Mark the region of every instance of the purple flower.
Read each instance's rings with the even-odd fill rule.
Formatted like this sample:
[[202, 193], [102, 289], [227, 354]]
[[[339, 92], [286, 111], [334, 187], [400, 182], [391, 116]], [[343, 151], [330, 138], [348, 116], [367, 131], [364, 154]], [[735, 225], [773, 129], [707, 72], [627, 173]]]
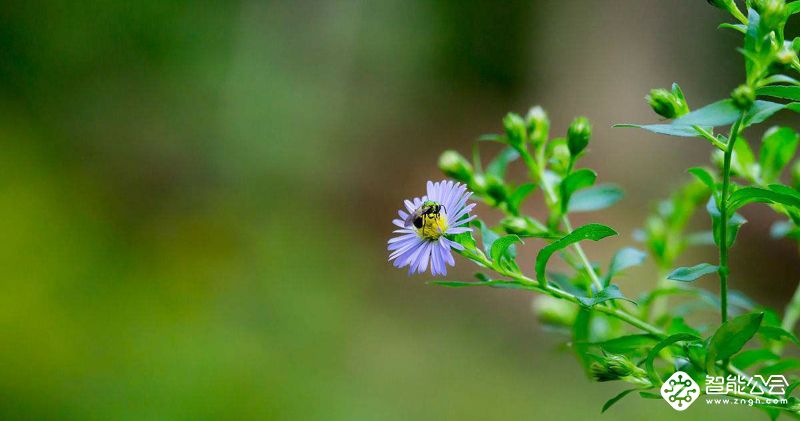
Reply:
[[392, 232], [398, 235], [388, 241], [388, 250], [392, 252], [389, 257], [389, 261], [394, 260], [394, 266], [400, 268], [409, 266], [409, 275], [426, 272], [429, 262], [432, 275], [446, 275], [446, 265], [455, 266], [451, 248], [463, 251], [463, 246], [446, 238], [444, 234], [459, 234], [473, 230], [465, 225], [475, 217], [467, 215], [475, 207], [475, 203], [467, 204], [468, 198], [472, 195], [463, 184], [445, 181], [435, 183], [427, 181], [427, 195], [413, 200], [405, 200], [405, 210], [398, 210], [399, 219], [394, 219], [393, 224], [400, 228]]

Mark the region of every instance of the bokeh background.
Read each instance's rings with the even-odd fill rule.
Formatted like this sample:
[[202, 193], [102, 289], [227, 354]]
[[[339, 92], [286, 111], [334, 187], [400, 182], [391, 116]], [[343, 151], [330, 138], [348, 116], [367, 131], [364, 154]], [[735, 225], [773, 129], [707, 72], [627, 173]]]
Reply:
[[[420, 194], [427, 179], [439, 179], [436, 158], [445, 147], [467, 153], [477, 135], [499, 131], [502, 115], [541, 103], [550, 113], [555, 134], [563, 133], [575, 114], [584, 114], [594, 122], [595, 135], [585, 164], [627, 189], [627, 198], [614, 208], [578, 218], [613, 225], [623, 236], [588, 248], [594, 259], [607, 259], [616, 247], [632, 243], [631, 234], [657, 201], [688, 177], [684, 169], [706, 162], [711, 148], [697, 139], [673, 139], [610, 126], [615, 123], [655, 121], [643, 98], [649, 89], [680, 82], [692, 107], [726, 96], [743, 74], [737, 35], [715, 29], [724, 15], [701, 0], [545, 0], [518, 2], [446, 1], [226, 2], [145, 0], [136, 2], [49, 1], [0, 3], [0, 417], [4, 419], [271, 419], [284, 420], [585, 419], [599, 416], [601, 404], [625, 386], [588, 382], [559, 337], [540, 327], [530, 311], [530, 295], [501, 290], [449, 290], [425, 285], [426, 276], [409, 278], [386, 262], [390, 222], [403, 198]], [[734, 254], [732, 286], [774, 306], [782, 306], [800, 277], [795, 246], [789, 241], [772, 241], [766, 232], [775, 216], [752, 207]], [[761, 414], [743, 407], [711, 408], [699, 403], [680, 415], [661, 402], [628, 397], [603, 416], [609, 419], [708, 419], [751, 419]], [[621, 283], [623, 290], [637, 292], [655, 282], [651, 264], [634, 270]], [[689, 264], [713, 258], [714, 251], [698, 249], [685, 258]], [[452, 278], [467, 277], [473, 269], [461, 261]], [[531, 259], [539, 245], [532, 241], [522, 257]], [[498, 218], [489, 209], [479, 209], [489, 222]]]

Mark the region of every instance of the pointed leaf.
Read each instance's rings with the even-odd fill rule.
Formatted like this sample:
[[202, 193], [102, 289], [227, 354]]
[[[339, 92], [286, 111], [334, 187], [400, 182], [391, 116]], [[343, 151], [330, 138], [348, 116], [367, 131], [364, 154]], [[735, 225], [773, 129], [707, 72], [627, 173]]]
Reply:
[[604, 279], [604, 284], [608, 284], [611, 279], [618, 273], [623, 270], [630, 267], [639, 265], [643, 262], [647, 255], [647, 253], [631, 247], [627, 247], [619, 250], [613, 257], [608, 270]]
[[569, 202], [568, 207], [568, 212], [586, 212], [600, 210], [610, 207], [621, 199], [624, 195], [622, 189], [615, 185], [611, 184], [602, 184], [577, 191], [573, 194]]
[[677, 126], [685, 126], [689, 127], [694, 126], [709, 127], [713, 127], [731, 124], [737, 120], [742, 112], [736, 107], [731, 99], [725, 99], [705, 106], [689, 113], [674, 120], [672, 125]]
[[746, 369], [756, 364], [767, 361], [771, 361], [779, 359], [780, 357], [768, 349], [752, 349], [741, 352], [731, 360], [735, 366], [741, 369]]
[[[617, 124], [612, 127], [625, 128], [640, 128], [654, 133], [674, 136], [683, 137], [699, 137], [700, 135], [693, 127], [669, 124], [652, 124], [648, 125], [634, 124]], [[711, 127], [702, 127], [707, 130], [711, 130]]]
[[507, 202], [512, 211], [516, 213], [519, 209], [523, 201], [529, 194], [535, 190], [537, 186], [532, 183], [525, 183], [516, 188], [507, 200]]
[[708, 190], [714, 191], [715, 187], [715, 181], [713, 175], [705, 168], [699, 167], [689, 168], [688, 172], [694, 176], [705, 185], [710, 189]]
[[506, 258], [512, 260], [516, 257], [516, 253], [511, 246], [516, 242], [522, 243], [521, 239], [516, 235], [511, 234], [497, 239], [492, 245], [490, 252], [491, 260], [497, 263], [500, 262], [502, 258]]
[[788, 206], [800, 209], [800, 197], [796, 197], [782, 192], [778, 192], [757, 187], [744, 187], [732, 193], [728, 200], [730, 210], [734, 211], [749, 203], [757, 202], [782, 204]]
[[[714, 197], [712, 196], [707, 203], [706, 208], [712, 219], [712, 231], [715, 244], [719, 246], [720, 242], [722, 222], [721, 221], [721, 215], [715, 201]], [[734, 213], [729, 220], [727, 226], [727, 239], [728, 247], [731, 247], [735, 242], [739, 230], [743, 224], [748, 221], [738, 213]], [[731, 209], [732, 213], [736, 209]]]
[[720, 326], [711, 338], [709, 342], [708, 351], [706, 359], [706, 368], [709, 373], [713, 370], [716, 361], [728, 359], [741, 350], [748, 341], [755, 335], [759, 328], [764, 315], [764, 313], [750, 313], [728, 320]]
[[536, 271], [537, 279], [542, 286], [546, 285], [547, 281], [545, 275], [545, 271], [547, 263], [552, 255], [556, 252], [567, 247], [572, 244], [580, 241], [587, 240], [598, 241], [609, 236], [617, 235], [617, 232], [609, 227], [599, 224], [589, 224], [578, 228], [572, 232], [541, 249], [537, 255], [535, 267]]
[[566, 210], [570, 201], [572, 194], [581, 189], [592, 186], [596, 179], [597, 175], [594, 171], [587, 169], [580, 169], [565, 177], [560, 185], [560, 189], [562, 204], [562, 209]]
[[800, 342], [796, 336], [792, 333], [780, 327], [776, 326], [761, 326], [758, 333], [762, 335], [766, 338], [772, 340], [779, 341], [783, 341], [787, 340], [799, 345], [800, 345]]
[[509, 163], [519, 158], [519, 153], [513, 148], [509, 146], [503, 149], [489, 164], [486, 169], [486, 172], [495, 176], [501, 179], [505, 177], [506, 170]]
[[796, 101], [800, 101], [800, 86], [765, 86], [756, 90], [756, 94], [759, 95], [769, 96], [779, 98], [792, 100]]
[[601, 410], [601, 413], [603, 413], [607, 410], [617, 402], [630, 393], [640, 389], [634, 388], [633, 389], [629, 389], [622, 392], [607, 401], [603, 406]]
[[667, 275], [667, 279], [685, 282], [691, 282], [702, 276], [709, 274], [714, 273], [718, 270], [718, 266], [713, 265], [706, 263], [702, 263], [691, 267], [680, 267], [674, 270]]
[[[759, 163], [761, 168], [761, 173], [764, 181], [769, 182], [773, 181], [779, 178], [782, 171], [794, 156], [798, 146], [798, 134], [793, 130], [787, 127], [773, 127], [766, 132], [762, 140]], [[800, 87], [796, 87], [799, 91]]]
[[597, 304], [607, 301], [621, 299], [635, 304], [637, 303], [633, 300], [624, 296], [616, 285], [610, 285], [591, 297], [586, 297], [578, 296], [577, 298], [581, 305], [590, 308]]
[[645, 368], [650, 379], [654, 385], [658, 385], [662, 383], [660, 376], [657, 373], [654, 366], [654, 360], [663, 349], [678, 342], [683, 342], [687, 341], [692, 342], [701, 340], [700, 338], [694, 335], [686, 333], [677, 333], [679, 334], [672, 335], [662, 340], [651, 349], [645, 361]]

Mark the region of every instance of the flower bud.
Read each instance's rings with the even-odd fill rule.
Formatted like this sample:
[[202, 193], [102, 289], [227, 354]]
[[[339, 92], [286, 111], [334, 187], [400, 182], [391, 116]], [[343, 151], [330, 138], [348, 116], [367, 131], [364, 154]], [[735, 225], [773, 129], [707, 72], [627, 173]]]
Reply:
[[738, 8], [736, 5], [734, 0], [707, 0], [708, 3], [714, 6], [727, 11], [739, 20], [745, 22], [746, 18]]
[[792, 165], [791, 170], [791, 180], [794, 187], [796, 189], [800, 190], [800, 160], [798, 160]]
[[593, 362], [590, 366], [590, 370], [594, 378], [601, 382], [621, 379], [632, 383], [641, 384], [649, 384], [646, 372], [637, 366], [625, 356], [621, 355], [608, 354], [604, 356], [602, 360]]
[[784, 46], [785, 47], [779, 50], [776, 56], [777, 61], [783, 65], [787, 65], [793, 62], [797, 57], [797, 53], [791, 48]]
[[668, 91], [663, 89], [652, 89], [647, 97], [645, 98], [655, 113], [663, 117], [670, 119], [674, 118], [678, 116], [680, 106], [677, 102], [675, 97]]
[[507, 198], [507, 190], [502, 180], [499, 178], [491, 174], [486, 174], [486, 193], [493, 199], [498, 203], [504, 202]]
[[755, 93], [751, 86], [745, 85], [740, 85], [731, 93], [731, 97], [736, 107], [741, 110], [745, 111], [749, 110], [752, 106], [755, 100]]
[[447, 150], [441, 154], [438, 164], [441, 171], [447, 176], [455, 180], [468, 183], [473, 179], [473, 170], [471, 165], [462, 155], [455, 151], [451, 150]]
[[782, 25], [783, 25], [788, 16], [785, 3], [785, 0], [757, 0], [753, 2], [753, 7], [761, 16], [761, 24], [768, 29], [776, 29]]
[[529, 138], [534, 145], [538, 145], [541, 144], [547, 140], [549, 132], [550, 121], [544, 109], [538, 105], [529, 110], [526, 116], [526, 122]]
[[525, 121], [518, 115], [514, 113], [509, 113], [503, 120], [504, 129], [509, 143], [513, 148], [519, 149], [523, 147], [526, 141], [527, 134]]
[[541, 323], [554, 326], [571, 326], [574, 324], [578, 311], [577, 305], [569, 302], [545, 295], [539, 295], [534, 298], [532, 305], [534, 312]]
[[468, 185], [469, 189], [477, 194], [485, 194], [488, 187], [488, 183], [486, 178], [483, 174], [479, 173], [474, 173], [472, 180]]
[[550, 158], [551, 166], [552, 170], [559, 174], [564, 174], [567, 170], [570, 159], [570, 152], [565, 138], [557, 138], [548, 143], [547, 148], [547, 153]]
[[591, 136], [592, 127], [588, 119], [584, 117], [577, 117], [572, 122], [568, 130], [567, 145], [571, 156], [576, 157], [587, 147]]

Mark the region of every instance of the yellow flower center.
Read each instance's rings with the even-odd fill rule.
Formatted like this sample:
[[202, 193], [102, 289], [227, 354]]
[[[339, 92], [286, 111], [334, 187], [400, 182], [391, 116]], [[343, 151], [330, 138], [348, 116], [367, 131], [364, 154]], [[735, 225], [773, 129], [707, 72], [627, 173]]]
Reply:
[[423, 220], [423, 226], [417, 230], [418, 235], [423, 238], [432, 240], [436, 240], [444, 234], [448, 228], [448, 222], [446, 216], [442, 213], [438, 214], [427, 214], [422, 216]]

